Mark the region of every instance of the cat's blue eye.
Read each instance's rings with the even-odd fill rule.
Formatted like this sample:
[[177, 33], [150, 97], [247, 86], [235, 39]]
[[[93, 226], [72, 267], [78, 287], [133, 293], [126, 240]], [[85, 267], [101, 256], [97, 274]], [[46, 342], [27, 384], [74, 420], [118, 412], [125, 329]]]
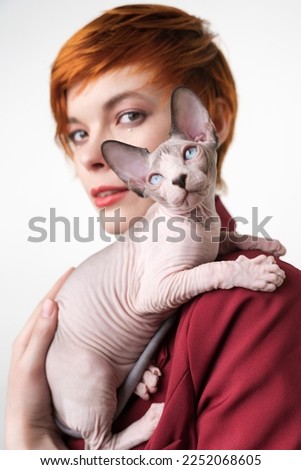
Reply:
[[198, 153], [197, 147], [196, 146], [192, 146], [187, 148], [186, 148], [184, 152], [184, 160], [190, 160], [196, 157]]
[[149, 183], [152, 185], [156, 185], [160, 183], [161, 182], [163, 177], [161, 176], [163, 175], [158, 174], [155, 174], [151, 175], [149, 179]]

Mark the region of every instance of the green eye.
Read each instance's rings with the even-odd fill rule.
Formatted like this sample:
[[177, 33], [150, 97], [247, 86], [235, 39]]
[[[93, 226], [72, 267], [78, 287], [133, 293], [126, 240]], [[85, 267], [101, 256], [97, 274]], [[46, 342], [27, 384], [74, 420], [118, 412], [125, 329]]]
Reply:
[[152, 185], [156, 185], [160, 183], [163, 177], [161, 176], [163, 175], [158, 174], [154, 174], [152, 175], [151, 175], [149, 179], [149, 183]]
[[190, 160], [196, 157], [198, 153], [197, 147], [196, 146], [192, 146], [187, 148], [186, 148], [184, 152], [184, 160]]

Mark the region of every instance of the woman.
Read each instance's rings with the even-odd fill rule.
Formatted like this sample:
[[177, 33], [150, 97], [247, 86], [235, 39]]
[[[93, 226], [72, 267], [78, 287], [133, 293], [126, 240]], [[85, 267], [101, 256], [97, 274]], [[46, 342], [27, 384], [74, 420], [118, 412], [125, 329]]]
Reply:
[[[57, 125], [57, 138], [73, 161], [78, 175], [93, 204], [99, 209], [106, 208], [103, 224], [108, 232], [115, 232], [114, 216], [117, 210], [124, 221], [120, 228], [121, 233], [129, 226], [132, 218], [144, 214], [152, 201], [140, 198], [127, 190], [105, 163], [100, 152], [100, 143], [108, 139], [115, 139], [153, 150], [166, 138], [170, 127], [169, 101], [172, 90], [179, 85], [189, 87], [197, 93], [206, 106], [216, 126], [220, 144], [218, 158], [218, 188], [223, 188], [221, 172], [223, 161], [233, 135], [237, 106], [235, 85], [229, 66], [203, 21], [175, 8], [153, 5], [134, 5], [116, 8], [104, 14], [75, 34], [62, 48], [53, 66], [51, 81], [51, 105]], [[116, 432], [143, 415], [152, 402], [165, 402], [164, 412], [157, 428], [149, 442], [139, 447], [151, 449], [301, 449], [300, 405], [301, 380], [293, 367], [301, 360], [301, 300], [298, 295], [301, 273], [291, 266], [279, 261], [287, 276], [285, 284], [273, 294], [257, 293], [241, 289], [211, 292], [197, 298], [182, 308], [180, 319], [164, 340], [153, 361], [163, 372], [157, 392], [145, 401], [133, 396], [114, 426]], [[54, 298], [67, 273], [50, 292], [36, 311], [15, 343], [11, 368], [7, 413], [7, 448], [45, 449], [70, 447], [82, 448], [82, 441], [63, 438], [51, 419], [51, 401], [44, 373], [46, 352], [55, 330], [57, 310]], [[234, 229], [229, 215], [217, 197], [216, 204], [224, 227]], [[246, 252], [245, 256], [255, 256], [259, 252]], [[234, 259], [238, 254], [234, 253], [226, 259]]]

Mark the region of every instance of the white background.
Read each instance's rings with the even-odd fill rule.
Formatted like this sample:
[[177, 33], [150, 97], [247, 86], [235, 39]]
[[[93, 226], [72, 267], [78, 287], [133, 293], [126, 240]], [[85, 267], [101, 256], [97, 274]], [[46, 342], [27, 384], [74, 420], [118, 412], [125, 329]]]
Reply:
[[[72, 169], [54, 142], [54, 127], [49, 106], [49, 74], [51, 65], [61, 45], [78, 29], [106, 9], [122, 4], [120, 0], [0, 0], [0, 55], [1, 59], [0, 116], [1, 238], [1, 369], [1, 441], [3, 430], [4, 403], [11, 343], [38, 301], [68, 267], [77, 264], [100, 247], [97, 231], [94, 243], [64, 242], [63, 230], [57, 230], [58, 242], [29, 243], [27, 239], [30, 234], [28, 219], [37, 216], [49, 217], [50, 206], [56, 208], [56, 213], [70, 219], [80, 216], [80, 232], [84, 237], [88, 229], [88, 217], [97, 217], [74, 175]], [[218, 41], [230, 63], [237, 83], [239, 98], [239, 112], [235, 140], [227, 157], [224, 174], [229, 190], [223, 200], [233, 216], [240, 216], [251, 220], [252, 207], [259, 207], [259, 220], [269, 215], [274, 216], [265, 228], [271, 236], [281, 239], [288, 249], [285, 260], [301, 268], [299, 188], [301, 184], [300, 116], [301, 102], [300, 95], [301, 3], [297, 0], [179, 0], [156, 2], [151, 3], [163, 3], [179, 7], [208, 20], [219, 37]], [[242, 229], [249, 234], [253, 227], [249, 224]]]

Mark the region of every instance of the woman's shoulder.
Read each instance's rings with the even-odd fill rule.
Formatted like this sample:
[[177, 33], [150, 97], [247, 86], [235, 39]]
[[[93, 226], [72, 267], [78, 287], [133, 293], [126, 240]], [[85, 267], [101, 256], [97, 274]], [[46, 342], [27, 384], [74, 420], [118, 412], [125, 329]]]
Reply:
[[[183, 307], [175, 341], [174, 353], [184, 350], [189, 362], [189, 369], [196, 382], [207, 377], [210, 370], [218, 364], [217, 369], [225, 381], [228, 375], [222, 376], [226, 370], [230, 377], [232, 368], [247, 370], [254, 369], [261, 370], [264, 364], [276, 373], [283, 365], [283, 358], [290, 358], [290, 368], [300, 360], [301, 328], [301, 298], [300, 294], [301, 276], [301, 271], [288, 263], [278, 260], [279, 264], [286, 274], [286, 278], [283, 284], [272, 293], [248, 290], [243, 288], [235, 288], [228, 290], [217, 290], [208, 292], [195, 298]], [[242, 254], [249, 257], [257, 256], [261, 252], [255, 251], [249, 251]], [[225, 257], [225, 259], [232, 260], [241, 253], [234, 253]]]
[[[265, 321], [272, 316], [283, 317], [284, 322], [289, 321], [292, 319], [301, 320], [301, 298], [300, 294], [301, 278], [301, 271], [292, 265], [278, 258], [277, 263], [285, 272], [286, 278], [283, 284], [273, 292], [268, 292], [254, 291], [247, 289], [238, 287], [228, 290], [224, 290], [220, 289], [211, 291], [196, 297], [183, 308], [183, 312], [186, 322], [197, 322], [208, 327], [225, 328], [227, 322], [237, 322], [240, 326], [242, 322], [252, 323], [255, 319], [260, 322]], [[248, 258], [252, 258], [261, 254], [259, 250], [250, 250], [246, 251], [240, 251], [226, 255], [221, 259], [232, 261], [242, 254]]]
[[[286, 274], [286, 279], [282, 286], [272, 293], [253, 291], [241, 288], [211, 291], [197, 297], [183, 307], [176, 335], [173, 352], [173, 361], [183, 364], [191, 380], [200, 413], [198, 423], [200, 430], [198, 437], [200, 448], [252, 448], [265, 448], [292, 449], [299, 448], [301, 440], [300, 430], [297, 423], [301, 418], [300, 396], [301, 392], [301, 377], [295, 370], [300, 361], [301, 329], [301, 298], [300, 293], [301, 271], [282, 260], [277, 261]], [[252, 257], [261, 253], [249, 251], [242, 254]], [[240, 253], [226, 256], [226, 259], [235, 259]], [[232, 433], [239, 423], [239, 433]], [[225, 418], [221, 428], [220, 421], [222, 416]], [[179, 370], [176, 370], [180, 384]], [[281, 431], [286, 428], [285, 437]]]

